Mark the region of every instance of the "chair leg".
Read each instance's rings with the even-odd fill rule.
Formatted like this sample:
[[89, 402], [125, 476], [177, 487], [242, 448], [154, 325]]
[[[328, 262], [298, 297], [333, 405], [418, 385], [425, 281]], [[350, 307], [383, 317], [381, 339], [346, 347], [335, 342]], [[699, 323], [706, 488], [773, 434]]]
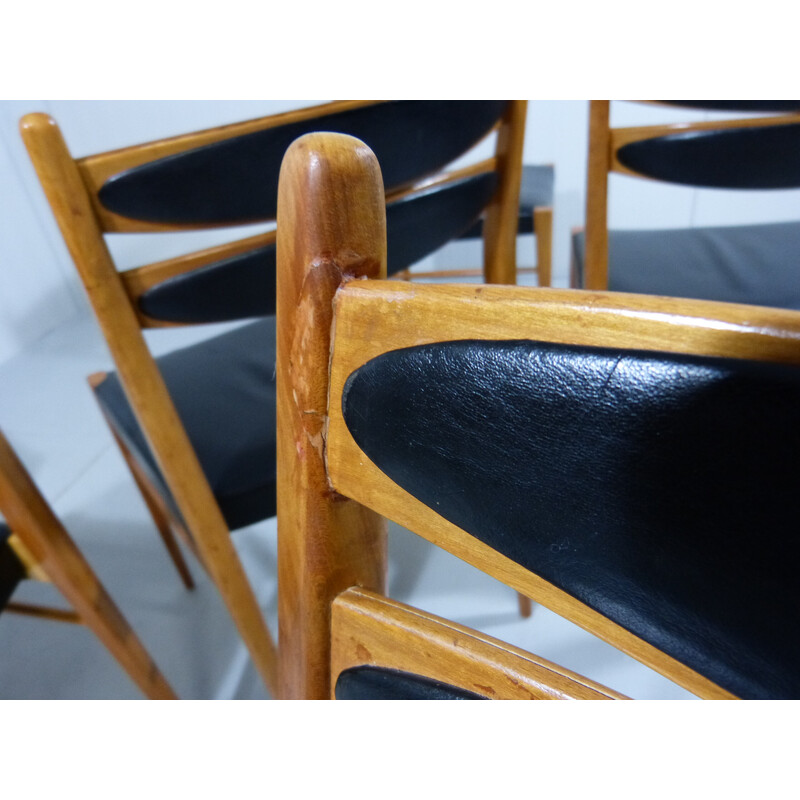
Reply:
[[534, 220], [534, 231], [536, 240], [538, 283], [539, 287], [548, 287], [552, 285], [552, 246], [553, 224], [553, 209], [550, 207], [534, 208], [533, 216]]
[[519, 607], [520, 616], [524, 618], [529, 618], [532, 613], [532, 602], [530, 598], [518, 592], [517, 594]]
[[[160, 498], [144, 474], [123, 440], [118, 435], [106, 414], [102, 412], [111, 433], [122, 455], [141, 494], [156, 527], [179, 575], [185, 587], [190, 590], [195, 587], [194, 581], [172, 530], [169, 515]], [[87, 379], [93, 389], [105, 379], [105, 373], [94, 373]]]
[[127, 465], [142, 496], [165, 546], [185, 587], [190, 590], [195, 588], [195, 584], [171, 527], [169, 517], [162, 503], [134, 460], [129, 451], [121, 440], [115, 435], [116, 439]]
[[90, 627], [145, 695], [153, 699], [176, 699], [174, 693], [98, 578], [50, 507], [38, 491], [29, 475], [7, 442], [0, 433], [0, 499], [3, 503], [3, 510], [10, 527], [35, 557], [41, 570], [72, 606], [84, 624]]

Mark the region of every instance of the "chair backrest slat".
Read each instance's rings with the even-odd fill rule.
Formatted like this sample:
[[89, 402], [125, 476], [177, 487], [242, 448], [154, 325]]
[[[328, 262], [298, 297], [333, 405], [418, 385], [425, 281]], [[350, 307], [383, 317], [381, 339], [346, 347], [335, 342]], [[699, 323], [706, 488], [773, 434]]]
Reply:
[[[138, 299], [139, 309], [148, 319], [180, 323], [219, 322], [275, 314], [275, 244], [269, 244], [169, 278], [146, 290]], [[479, 217], [494, 193], [497, 179], [493, 171], [458, 179], [443, 186], [425, 188], [386, 204], [388, 271], [390, 275], [405, 269], [466, 231]]]
[[509, 101], [391, 101], [344, 110], [224, 139], [137, 166], [106, 179], [98, 192], [99, 203], [105, 210], [127, 219], [174, 226], [227, 225], [275, 219], [279, 160], [293, 140], [311, 131], [328, 130], [352, 135], [366, 142], [387, 166], [384, 176], [386, 191], [416, 181], [455, 160], [491, 131], [505, 113]]
[[699, 187], [737, 189], [784, 189], [800, 187], [800, 123], [729, 129], [688, 131], [633, 142], [623, 146], [616, 152], [616, 160], [631, 172], [663, 181]]

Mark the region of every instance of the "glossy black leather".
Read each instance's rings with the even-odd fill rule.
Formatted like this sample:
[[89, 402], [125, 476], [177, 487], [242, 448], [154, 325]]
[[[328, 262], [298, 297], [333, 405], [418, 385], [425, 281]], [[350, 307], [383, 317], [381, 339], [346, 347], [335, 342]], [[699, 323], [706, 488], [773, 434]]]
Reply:
[[457, 158], [485, 135], [504, 113], [508, 101], [394, 101], [315, 118], [244, 135], [164, 158], [132, 169], [112, 177], [101, 188], [98, 197], [104, 207], [121, 215], [145, 221], [184, 224], [237, 223], [274, 218], [276, 213], [278, 177], [283, 155], [294, 140], [307, 133], [322, 130], [353, 135], [366, 143], [378, 158], [387, 191], [435, 171]]
[[714, 111], [748, 112], [769, 113], [778, 112], [787, 113], [800, 110], [800, 101], [796, 100], [664, 100], [658, 102], [689, 108]]
[[[142, 295], [139, 302], [141, 310], [153, 319], [185, 323], [220, 322], [275, 314], [276, 247], [271, 245], [169, 279], [155, 286]], [[458, 236], [475, 221], [491, 198], [496, 185], [496, 173], [486, 173], [449, 184], [442, 188], [432, 188], [386, 205], [388, 274], [405, 269]]]
[[[798, 265], [800, 250], [800, 222], [689, 229], [609, 232], [609, 290], [617, 291], [714, 300], [796, 309], [800, 311], [800, 269]], [[583, 269], [585, 254], [585, 235], [580, 233], [573, 236], [573, 253], [579, 287], [583, 285]]]
[[0, 611], [4, 608], [18, 584], [25, 576], [25, 568], [7, 542], [11, 532], [7, 525], [0, 520]]
[[[269, 317], [159, 358], [157, 362], [185, 428], [229, 526], [234, 529], [274, 516], [276, 512], [275, 475], [276, 470], [275, 359], [275, 317]], [[179, 518], [179, 514], [114, 372], [95, 390], [97, 397], [114, 426]]]
[[342, 401], [347, 426], [367, 456], [404, 489], [459, 527], [735, 694], [750, 698], [800, 698], [800, 537], [796, 536], [800, 507], [800, 369], [751, 362], [524, 342], [464, 341], [392, 351], [369, 362], [348, 378]]
[[411, 673], [368, 666], [361, 666], [342, 671], [337, 679], [335, 693], [336, 700], [483, 700], [487, 698], [466, 690]]
[[[553, 206], [554, 174], [554, 168], [550, 165], [524, 165], [522, 172], [520, 190], [518, 229], [518, 234], [530, 234], [534, 232], [533, 212], [535, 208]], [[483, 227], [482, 220], [478, 220], [461, 238], [466, 239], [483, 237]]]
[[800, 186], [800, 124], [791, 124], [713, 131], [691, 131], [634, 142], [617, 149], [617, 157], [622, 164], [639, 174], [664, 181], [694, 186], [736, 189], [773, 189], [794, 188]]

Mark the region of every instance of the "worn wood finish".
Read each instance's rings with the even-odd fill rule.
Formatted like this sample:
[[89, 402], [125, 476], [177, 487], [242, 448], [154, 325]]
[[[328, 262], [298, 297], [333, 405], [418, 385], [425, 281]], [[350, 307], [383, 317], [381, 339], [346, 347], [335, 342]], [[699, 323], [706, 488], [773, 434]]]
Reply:
[[73, 607], [80, 618], [98, 637], [145, 695], [154, 699], [175, 699], [175, 694], [89, 565], [40, 493], [8, 442], [0, 431], [0, 509], [9, 526], [48, 577]]
[[[534, 221], [534, 230], [536, 241], [538, 284], [541, 287], [550, 287], [552, 283], [552, 243], [553, 221], [553, 207], [540, 207], [534, 209], [533, 215]], [[526, 270], [518, 268], [517, 273], [526, 271]]]
[[800, 365], [800, 313], [776, 309], [633, 295], [509, 287], [428, 286], [395, 282], [362, 281], [345, 284], [335, 298], [336, 335], [331, 363], [331, 400], [327, 449], [337, 457], [329, 459], [329, 477], [334, 488], [420, 535], [604, 639], [703, 698], [732, 696], [727, 692], [691, 670], [460, 530], [396, 485], [365, 456], [349, 434], [338, 402], [347, 376], [369, 360], [386, 351], [433, 342], [463, 339], [522, 339], [754, 359]]
[[341, 388], [341, 381], [354, 369], [386, 350], [455, 339], [522, 339], [738, 358], [800, 364], [800, 311], [708, 301], [608, 292], [523, 287], [458, 284], [427, 285], [393, 281], [349, 281], [337, 292], [335, 300], [337, 332], [332, 361], [332, 393]]
[[610, 100], [595, 100], [590, 102], [589, 121], [589, 147], [587, 167], [587, 187], [585, 227], [586, 231], [584, 269], [584, 288], [591, 290], [605, 290], [608, 285], [608, 236], [607, 219], [608, 175], [611, 157], [609, 124], [610, 118]]
[[330, 607], [335, 595], [354, 584], [383, 592], [386, 569], [386, 523], [374, 513], [334, 492], [328, 484], [322, 448], [326, 416], [333, 294], [346, 278], [386, 276], [385, 202], [379, 168], [373, 153], [353, 137], [310, 134], [293, 143], [284, 160], [279, 183], [277, 257], [278, 261], [277, 302], [278, 530], [280, 681], [282, 698], [325, 699], [329, 692], [330, 646]]
[[276, 685], [277, 658], [275, 647], [231, 540], [229, 531], [169, 395], [157, 366], [148, 349], [122, 281], [115, 268], [79, 172], [55, 123], [45, 114], [31, 114], [21, 121], [22, 136], [71, 255], [83, 281], [130, 404], [148, 440], [161, 471], [211, 574], [268, 688], [274, 692]]
[[336, 680], [343, 670], [353, 667], [367, 665], [401, 670], [459, 687], [493, 699], [527, 700], [562, 699], [627, 699], [622, 695], [521, 649], [458, 624], [362, 589], [350, 589], [337, 597], [333, 605], [333, 628], [330, 697], [334, 698]]
[[487, 283], [516, 284], [516, 243], [519, 208], [519, 198], [522, 170], [522, 159], [527, 101], [511, 101], [497, 134], [496, 156], [499, 165], [497, 190], [492, 202], [487, 208], [484, 217], [484, 279]]

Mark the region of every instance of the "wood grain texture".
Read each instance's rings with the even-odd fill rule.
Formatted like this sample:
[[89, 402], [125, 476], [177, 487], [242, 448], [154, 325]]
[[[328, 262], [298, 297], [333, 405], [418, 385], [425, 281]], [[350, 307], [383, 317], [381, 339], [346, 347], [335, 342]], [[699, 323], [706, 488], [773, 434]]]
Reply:
[[742, 358], [800, 364], [800, 313], [775, 309], [657, 297], [563, 290], [489, 286], [425, 286], [396, 282], [361, 281], [345, 284], [335, 296], [336, 336], [331, 364], [331, 399], [328, 437], [329, 475], [335, 489], [420, 535], [604, 639], [701, 697], [731, 697], [730, 694], [550, 584], [473, 538], [401, 489], [372, 463], [354, 442], [342, 417], [340, 400], [345, 380], [356, 369], [382, 352], [433, 342], [464, 339], [520, 339]]
[[328, 369], [334, 293], [345, 278], [386, 276], [385, 202], [379, 167], [373, 153], [358, 140], [342, 135], [311, 134], [298, 139], [287, 152], [281, 171], [278, 203], [277, 362], [276, 367], [278, 431], [277, 447], [280, 670], [280, 697], [290, 699], [325, 699], [329, 691], [330, 647], [330, 606], [336, 594], [355, 584], [383, 592], [386, 569], [386, 524], [378, 515], [334, 492], [328, 483], [323, 452], [324, 431], [327, 421]]
[[[553, 228], [553, 207], [538, 207], [533, 210], [534, 224], [534, 229], [536, 240], [536, 253], [537, 257], [536, 268], [538, 275], [538, 287], [550, 287], [552, 283], [552, 250]], [[524, 271], [518, 268], [518, 272]]]
[[494, 198], [486, 210], [484, 218], [484, 279], [486, 283], [516, 284], [516, 242], [518, 223], [520, 190], [527, 101], [511, 101], [497, 133], [496, 156], [498, 163], [498, 185]]
[[521, 649], [466, 627], [362, 589], [351, 589], [338, 596], [333, 605], [333, 625], [331, 683], [331, 699], [340, 673], [348, 668], [367, 665], [401, 670], [465, 689], [491, 699], [527, 700], [538, 699], [627, 699], [622, 695]]
[[[72, 606], [81, 621], [91, 629], [146, 696], [153, 699], [175, 699], [175, 694], [114, 602], [45, 500], [6, 439], [0, 431], [0, 510], [14, 534], [19, 538], [38, 566]], [[18, 611], [74, 621], [70, 612], [60, 612], [53, 616], [48, 609], [33, 609], [23, 604]]]
[[276, 684], [277, 658], [275, 647], [231, 540], [229, 531], [155, 362], [150, 353], [124, 286], [107, 248], [89, 196], [58, 128], [47, 115], [33, 114], [24, 117], [21, 123], [22, 136], [66, 244], [80, 275], [114, 362], [127, 398], [146, 437], [169, 489], [181, 510], [187, 525], [267, 687], [274, 692]]
[[608, 230], [607, 226], [608, 178], [611, 156], [611, 145], [609, 125], [610, 119], [610, 100], [595, 100], [590, 102], [589, 119], [589, 146], [587, 168], [586, 211], [585, 224], [586, 236], [583, 272], [583, 288], [591, 290], [605, 290], [608, 285]]

